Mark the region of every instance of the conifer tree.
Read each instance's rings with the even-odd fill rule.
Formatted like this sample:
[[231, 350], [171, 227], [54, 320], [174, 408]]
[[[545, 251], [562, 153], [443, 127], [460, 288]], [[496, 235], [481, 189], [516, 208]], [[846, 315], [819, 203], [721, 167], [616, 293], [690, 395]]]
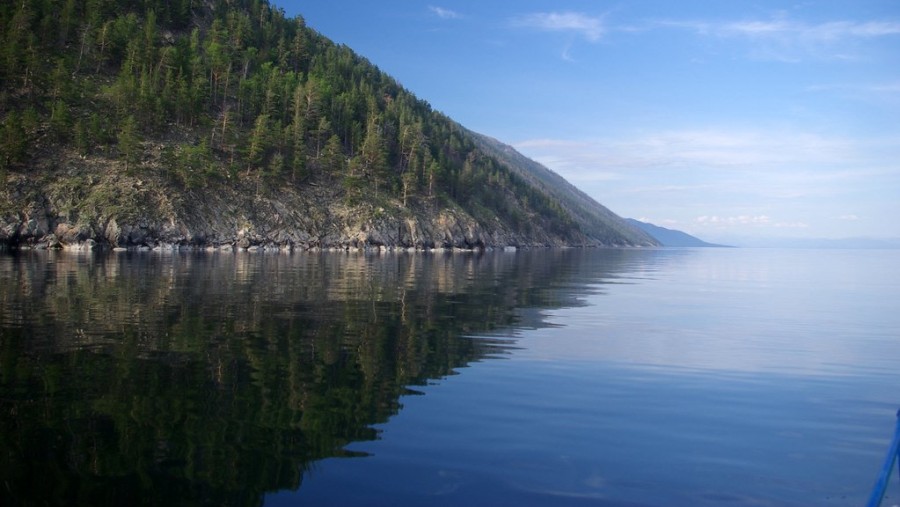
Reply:
[[88, 137], [87, 129], [81, 119], [77, 119], [73, 128], [73, 141], [78, 154], [84, 156], [88, 154], [90, 150], [90, 141]]
[[325, 152], [325, 168], [328, 173], [334, 175], [342, 175], [344, 171], [344, 165], [345, 165], [342, 145], [339, 137], [335, 134], [333, 134], [326, 143]]
[[51, 134], [59, 141], [63, 142], [69, 137], [70, 131], [70, 117], [67, 104], [63, 100], [59, 99], [54, 102], [51, 111], [51, 115], [49, 120], [50, 130]]
[[0, 132], [0, 165], [0, 170], [6, 171], [7, 169], [20, 164], [24, 161], [26, 150], [26, 139], [24, 130], [19, 115], [14, 111], [8, 113], [2, 124], [2, 132]]
[[377, 173], [380, 172], [384, 165], [386, 156], [379, 118], [375, 115], [372, 115], [367, 123], [366, 135], [361, 148], [361, 158], [365, 175], [374, 179], [376, 188], [376, 196], [378, 183]]
[[140, 139], [138, 131], [137, 123], [133, 115], [128, 115], [120, 126], [117, 138], [119, 151], [123, 159], [126, 163], [126, 170], [131, 166], [139, 161], [140, 157]]
[[264, 114], [260, 114], [254, 123], [254, 127], [250, 136], [247, 154], [247, 175], [249, 176], [251, 169], [258, 169], [263, 166], [266, 152], [269, 145], [269, 121], [268, 116]]

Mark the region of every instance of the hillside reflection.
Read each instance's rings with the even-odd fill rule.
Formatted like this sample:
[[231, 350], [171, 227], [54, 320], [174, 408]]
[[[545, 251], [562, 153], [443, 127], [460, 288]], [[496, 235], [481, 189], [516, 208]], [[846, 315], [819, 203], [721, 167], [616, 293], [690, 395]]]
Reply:
[[628, 251], [603, 253], [572, 250], [509, 254], [427, 256], [421, 255], [191, 255], [117, 254], [106, 256], [39, 253], [0, 257], [0, 496], [4, 505], [165, 505], [182, 504], [259, 505], [265, 492], [300, 487], [305, 470], [318, 459], [351, 454], [342, 450], [349, 442], [376, 438], [375, 426], [400, 410], [400, 398], [412, 386], [449, 375], [470, 363], [503, 353], [506, 339], [470, 339], [466, 335], [513, 335], [518, 328], [542, 326], [541, 309], [578, 305], [588, 286], [613, 277], [631, 257]]

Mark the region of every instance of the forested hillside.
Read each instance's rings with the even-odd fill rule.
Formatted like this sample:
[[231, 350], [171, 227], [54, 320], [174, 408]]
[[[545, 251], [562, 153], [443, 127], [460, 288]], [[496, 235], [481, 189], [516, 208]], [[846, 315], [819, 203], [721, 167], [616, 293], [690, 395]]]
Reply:
[[651, 245], [654, 241], [615, 217], [586, 216], [491, 152], [475, 136], [416, 97], [351, 49], [333, 43], [264, 0], [20, 0], [0, 3], [0, 128], [0, 242], [22, 246], [68, 246], [89, 243], [131, 247], [157, 245], [319, 247], [397, 246], [426, 248], [522, 245]]

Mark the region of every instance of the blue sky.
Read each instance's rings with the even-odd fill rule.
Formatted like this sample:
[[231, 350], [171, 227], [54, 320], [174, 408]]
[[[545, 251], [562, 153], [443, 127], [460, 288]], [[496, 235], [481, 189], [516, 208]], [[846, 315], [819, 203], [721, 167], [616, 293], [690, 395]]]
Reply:
[[275, 0], [289, 15], [302, 14], [310, 27], [360, 53], [418, 96], [470, 129], [497, 138], [555, 171], [618, 214], [682, 230], [709, 240], [742, 243], [758, 238], [900, 237], [900, 2], [894, 0], [780, 2], [527, 0], [512, 2], [462, 1], [338, 0], [307, 2]]

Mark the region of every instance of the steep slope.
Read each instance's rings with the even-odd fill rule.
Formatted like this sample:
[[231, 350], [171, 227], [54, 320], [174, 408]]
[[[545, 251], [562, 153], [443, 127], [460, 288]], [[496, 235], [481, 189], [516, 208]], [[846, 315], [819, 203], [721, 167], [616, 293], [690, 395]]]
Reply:
[[635, 227], [644, 231], [657, 240], [662, 246], [671, 247], [726, 247], [726, 245], [715, 244], [706, 242], [696, 237], [680, 231], [657, 226], [653, 224], [628, 218], [626, 221]]
[[290, 18], [264, 0], [157, 1], [153, 0], [96, 0], [89, 2], [18, 2], [0, 7], [0, 91], [0, 244], [16, 246], [208, 247], [349, 248], [388, 246], [424, 248], [453, 247], [588, 245], [621, 246], [649, 245], [654, 243], [544, 167], [472, 133], [429, 106], [347, 47], [336, 45], [305, 25], [302, 17]]
[[513, 172], [557, 201], [564, 210], [575, 220], [579, 227], [587, 236], [604, 244], [614, 244], [618, 241], [622, 241], [624, 245], [659, 246], [658, 241], [641, 228], [634, 226], [594, 200], [562, 177], [539, 163], [526, 157], [510, 146], [490, 137], [473, 133], [481, 148], [502, 162]]

